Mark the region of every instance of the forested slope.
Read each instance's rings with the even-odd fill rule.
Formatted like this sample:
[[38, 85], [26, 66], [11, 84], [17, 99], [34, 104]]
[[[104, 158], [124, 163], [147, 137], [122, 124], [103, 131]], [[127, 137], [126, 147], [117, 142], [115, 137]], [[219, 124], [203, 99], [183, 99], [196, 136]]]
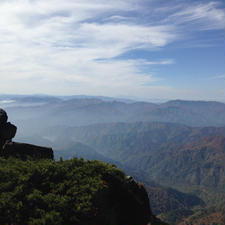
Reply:
[[156, 224], [164, 224], [153, 215], [150, 208], [147, 194], [143, 186], [127, 178], [122, 171], [108, 164], [98, 161], [86, 161], [75, 158], [71, 160], [62, 161], [46, 160], [38, 160], [32, 159], [24, 161], [14, 158], [10, 158], [6, 159], [0, 158], [0, 225], [48, 225], [52, 224], [61, 225], [121, 225], [125, 224], [134, 225], [145, 225], [149, 223]]

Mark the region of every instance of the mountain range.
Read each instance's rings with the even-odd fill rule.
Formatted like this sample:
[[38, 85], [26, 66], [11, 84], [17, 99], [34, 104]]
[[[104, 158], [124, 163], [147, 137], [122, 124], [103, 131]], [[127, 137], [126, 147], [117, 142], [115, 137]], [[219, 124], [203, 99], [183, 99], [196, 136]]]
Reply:
[[176, 100], [158, 104], [146, 102], [139, 102], [107, 98], [68, 97], [36, 96], [13, 96], [6, 98], [6, 96], [0, 96], [0, 107], [5, 107], [11, 120], [21, 128], [16, 137], [19, 141], [28, 142], [35, 144], [54, 147], [56, 159], [62, 158], [67, 159], [75, 156], [87, 159], [97, 159], [116, 165], [146, 185], [154, 213], [164, 220], [171, 224], [201, 224], [210, 225], [214, 223], [224, 224], [222, 215], [225, 196], [225, 104], [220, 102], [188, 101]]
[[[158, 104], [146, 102], [129, 102], [116, 99], [104, 100], [104, 98], [63, 98], [48, 96], [18, 96], [20, 97], [12, 96], [11, 97], [0, 96], [1, 101], [0, 107], [7, 108], [7, 111], [11, 118], [22, 124], [26, 123], [25, 128], [30, 124], [37, 127], [41, 127], [58, 125], [69, 126], [81, 126], [99, 123], [128, 122], [165, 122], [178, 123], [196, 127], [213, 126], [225, 126], [225, 104], [220, 102], [186, 101], [176, 100]], [[5, 101], [12, 101], [7, 103], [2, 103]]]

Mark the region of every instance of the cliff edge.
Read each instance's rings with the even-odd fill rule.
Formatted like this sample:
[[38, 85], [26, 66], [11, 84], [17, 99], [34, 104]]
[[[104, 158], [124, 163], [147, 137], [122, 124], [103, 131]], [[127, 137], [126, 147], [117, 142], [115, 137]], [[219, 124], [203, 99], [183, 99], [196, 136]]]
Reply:
[[51, 148], [43, 147], [24, 143], [20, 143], [14, 142], [12, 140], [15, 136], [17, 131], [17, 127], [9, 122], [8, 121], [8, 116], [6, 112], [2, 109], [0, 109], [0, 156], [3, 157], [7, 157], [7, 158], [11, 156], [23, 159], [23, 160], [28, 158], [29, 157], [33, 158], [34, 159], [52, 159], [54, 158], [53, 151]]

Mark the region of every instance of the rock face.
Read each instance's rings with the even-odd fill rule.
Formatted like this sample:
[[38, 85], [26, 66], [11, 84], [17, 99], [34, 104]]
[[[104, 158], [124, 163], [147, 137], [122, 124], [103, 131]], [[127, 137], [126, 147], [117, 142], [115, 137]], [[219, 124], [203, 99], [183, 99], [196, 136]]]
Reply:
[[5, 157], [13, 156], [25, 160], [30, 157], [30, 158], [37, 159], [42, 159], [44, 158], [49, 159], [53, 159], [53, 150], [50, 148], [44, 147], [28, 144], [22, 143], [10, 142], [6, 144], [2, 150], [2, 155]]
[[7, 113], [2, 109], [0, 109], [0, 127], [1, 125], [6, 123], [8, 119]]
[[131, 177], [127, 177], [126, 182], [122, 181], [115, 176], [106, 176], [103, 181], [105, 188], [96, 196], [95, 203], [98, 206], [99, 212], [95, 213], [97, 214], [96, 220], [97, 218], [96, 224], [103, 225], [103, 224], [112, 225], [122, 225], [126, 224], [131, 225], [161, 225], [165, 224], [156, 218], [152, 213], [147, 192], [142, 184], [137, 182]]
[[46, 158], [47, 159], [52, 159], [54, 158], [53, 154], [53, 150], [50, 148], [42, 147], [29, 144], [12, 142], [12, 140], [15, 136], [16, 135], [17, 127], [9, 122], [7, 122], [8, 118], [7, 113], [2, 109], [0, 109], [0, 156], [6, 157], [15, 156], [13, 157], [18, 157], [22, 159], [26, 159], [29, 157], [36, 159]]
[[17, 129], [18, 128], [9, 122], [7, 122], [8, 118], [7, 113], [2, 109], [0, 109], [0, 150], [2, 153], [2, 150], [6, 144], [12, 140], [13, 137], [14, 139]]
[[9, 122], [7, 122], [3, 124], [0, 127], [0, 136], [2, 140], [9, 141], [13, 138], [15, 137], [17, 129], [17, 127]]

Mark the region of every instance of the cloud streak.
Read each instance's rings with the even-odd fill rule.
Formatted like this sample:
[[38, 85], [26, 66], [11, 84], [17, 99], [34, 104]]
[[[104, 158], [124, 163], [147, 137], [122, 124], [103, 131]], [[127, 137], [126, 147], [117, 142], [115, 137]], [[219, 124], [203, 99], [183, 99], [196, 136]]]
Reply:
[[211, 77], [210, 77], [207, 79], [212, 80], [219, 80], [217, 79], [221, 80], [219, 79], [225, 79], [225, 75], [219, 75]]
[[[118, 59], [118, 57], [132, 50], [140, 50], [151, 51], [163, 48], [181, 38], [178, 30], [180, 25], [198, 21], [203, 29], [224, 29], [224, 11], [215, 3], [200, 4], [193, 10], [194, 5], [182, 10], [167, 10], [169, 15], [156, 23], [152, 21], [145, 23], [139, 15], [142, 11], [146, 11], [146, 1], [142, 0], [138, 3], [133, 0], [117, 0], [113, 1], [99, 0], [86, 0], [66, 1], [55, 0], [47, 1], [43, 0], [35, 1], [28, 0], [8, 1], [0, 1], [0, 62], [1, 92], [38, 93], [42, 92], [52, 94], [77, 94], [82, 93], [108, 95], [129, 95], [136, 91], [137, 95], [147, 95], [158, 88], [159, 91], [172, 89], [168, 86], [160, 86], [157, 82], [161, 79], [143, 69], [149, 67], [149, 72], [153, 66], [167, 66], [175, 63], [175, 59], [157, 59], [153, 60], [138, 58], [134, 60], [128, 59]], [[154, 8], [150, 1], [149, 10], [153, 12]], [[206, 26], [206, 22], [211, 22]]]
[[210, 2], [206, 3], [197, 3], [190, 6], [191, 5], [186, 5], [184, 4], [180, 5], [176, 11], [169, 16], [168, 17], [165, 21], [171, 22], [180, 25], [187, 25], [189, 26], [194, 24], [196, 25], [195, 29], [206, 30], [210, 30], [225, 29], [225, 12], [223, 8], [219, 8], [220, 4], [217, 2]]

